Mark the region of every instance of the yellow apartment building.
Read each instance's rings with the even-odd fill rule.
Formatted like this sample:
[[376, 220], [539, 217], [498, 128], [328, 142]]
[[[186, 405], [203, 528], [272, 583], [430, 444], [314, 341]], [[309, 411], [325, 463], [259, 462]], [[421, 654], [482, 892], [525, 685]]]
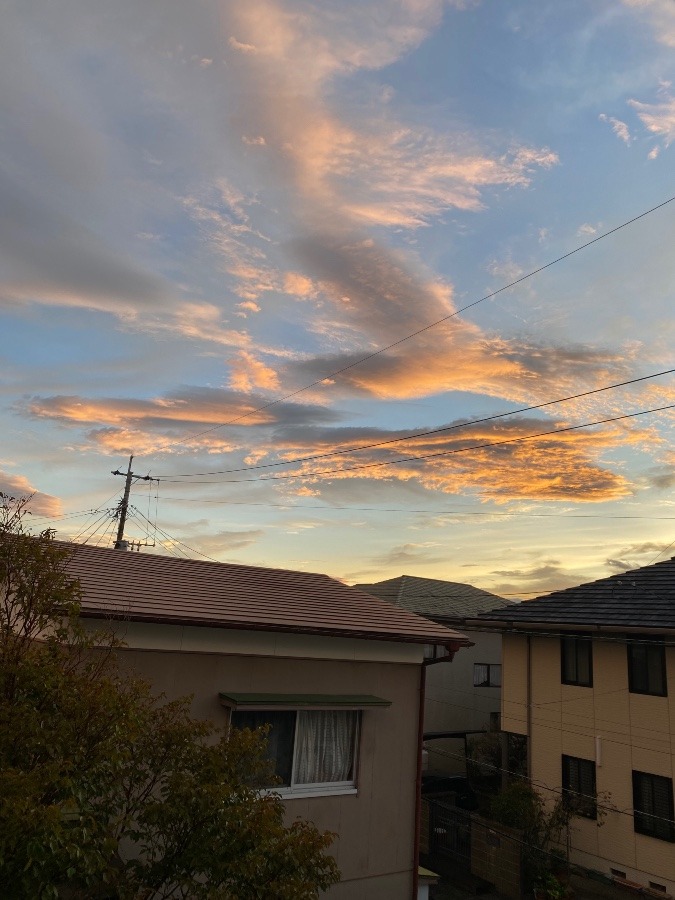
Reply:
[[584, 814], [573, 817], [569, 842], [571, 862], [636, 885], [651, 896], [675, 895], [675, 823], [673, 789], [673, 755], [675, 751], [675, 558], [481, 615], [482, 626], [502, 632], [502, 731], [528, 737], [528, 773], [534, 786], [545, 796], [576, 795], [583, 800]]

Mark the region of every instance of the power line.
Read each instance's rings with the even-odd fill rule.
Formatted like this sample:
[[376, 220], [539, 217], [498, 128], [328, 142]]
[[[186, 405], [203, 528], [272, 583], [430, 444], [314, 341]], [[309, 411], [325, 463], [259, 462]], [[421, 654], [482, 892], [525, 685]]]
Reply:
[[[243, 483], [253, 481], [259, 482], [275, 480], [284, 480], [298, 478], [312, 478], [386, 466], [409, 462], [416, 462], [461, 453], [511, 444], [574, 431], [589, 427], [633, 418], [648, 414], [674, 409], [675, 403], [665, 406], [645, 410], [563, 428], [486, 443], [466, 447], [440, 451], [434, 453], [363, 464], [337, 469], [324, 470], [317, 472], [268, 475], [258, 479], [228, 479], [220, 481], [190, 482], [194, 484]], [[169, 477], [160, 479], [166, 483], [180, 483]]]
[[291, 512], [307, 509], [326, 511], [346, 511], [424, 514], [439, 516], [463, 516], [525, 518], [529, 517], [546, 518], [619, 519], [659, 521], [674, 521], [675, 516], [606, 514], [558, 513], [535, 513], [515, 511], [491, 511], [443, 510], [397, 507], [362, 507], [342, 505], [312, 504], [297, 504], [248, 501], [239, 501], [177, 497], [164, 497], [164, 501], [239, 506], [252, 506], [284, 509]]
[[[469, 760], [465, 755], [445, 750], [430, 748], [425, 746], [428, 752], [466, 762], [470, 762], [479, 767], [487, 768], [497, 772], [511, 775], [521, 780], [525, 779], [522, 773], [486, 762], [475, 760]], [[635, 812], [634, 808], [621, 809], [617, 807], [599, 803], [596, 797], [574, 791], [576, 796], [593, 801], [597, 807], [605, 812], [613, 812], [633, 817]], [[554, 794], [565, 795], [566, 791], [560, 787], [553, 787], [543, 782], [528, 778], [528, 784]], [[639, 814], [644, 816], [671, 824], [675, 824], [672, 819], [639, 810]], [[579, 850], [583, 848], [571, 848]]]
[[447, 432], [541, 409], [550, 406], [586, 397], [607, 391], [631, 385], [675, 372], [673, 368], [667, 370], [598, 388], [550, 401], [464, 422], [360, 446], [348, 448], [286, 460], [227, 470], [157, 476], [163, 480], [170, 478], [186, 478], [224, 474], [229, 474], [295, 464], [373, 449], [389, 445]]
[[675, 195], [660, 203], [547, 263], [453, 312], [327, 375], [308, 384], [227, 421], [192, 434], [158, 448], [158, 453], [203, 435], [235, 423], [267, 409], [334, 378], [353, 368], [366, 362], [408, 341], [515, 286], [608, 237], [664, 207], [675, 200]]
[[[175, 538], [162, 529], [155, 523], [154, 526], [165, 538], [180, 545], [190, 551], [212, 562], [221, 563], [221, 561], [213, 558]], [[142, 512], [135, 507], [132, 507], [133, 511], [149, 522]]]

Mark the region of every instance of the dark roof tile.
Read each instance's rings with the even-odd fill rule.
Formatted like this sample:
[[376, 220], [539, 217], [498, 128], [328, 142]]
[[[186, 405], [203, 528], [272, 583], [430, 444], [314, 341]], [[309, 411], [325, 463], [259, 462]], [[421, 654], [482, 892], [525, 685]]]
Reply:
[[611, 626], [629, 629], [652, 628], [675, 629], [675, 558], [667, 560], [552, 593], [493, 613], [483, 613], [477, 618], [512, 623], [516, 626], [529, 623], [577, 625], [582, 626]]
[[370, 584], [359, 584], [355, 587], [389, 602], [402, 609], [433, 618], [452, 619], [462, 619], [475, 616], [485, 611], [513, 605], [513, 602], [468, 584], [404, 575], [398, 577]]

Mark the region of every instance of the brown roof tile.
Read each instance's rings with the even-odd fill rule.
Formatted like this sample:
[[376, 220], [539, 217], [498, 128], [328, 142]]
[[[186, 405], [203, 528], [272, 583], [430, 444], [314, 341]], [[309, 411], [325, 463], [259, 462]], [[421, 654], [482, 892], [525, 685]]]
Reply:
[[465, 645], [469, 641], [460, 633], [398, 608], [322, 574], [185, 559], [56, 542], [73, 553], [67, 567], [80, 581], [83, 590], [82, 615], [86, 617], [111, 617], [140, 621], [317, 634], [405, 642]]

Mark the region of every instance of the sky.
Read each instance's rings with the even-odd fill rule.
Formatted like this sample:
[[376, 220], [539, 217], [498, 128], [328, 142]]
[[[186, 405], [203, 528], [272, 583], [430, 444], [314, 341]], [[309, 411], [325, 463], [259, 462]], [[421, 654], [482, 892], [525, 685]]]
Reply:
[[[525, 598], [663, 559], [675, 553], [675, 484], [673, 343], [675, 195], [675, 4], [670, 0], [511, 0], [270, 0], [178, 2], [174, 0], [7, 0], [0, 37], [0, 490], [15, 496], [31, 494], [32, 528], [55, 528], [58, 537], [110, 546], [117, 521], [109, 514], [119, 501], [130, 454], [134, 473], [160, 479], [134, 482], [125, 536], [159, 552], [327, 573], [353, 584], [407, 574], [466, 582], [499, 594]], [[578, 252], [508, 287], [573, 250]]]

